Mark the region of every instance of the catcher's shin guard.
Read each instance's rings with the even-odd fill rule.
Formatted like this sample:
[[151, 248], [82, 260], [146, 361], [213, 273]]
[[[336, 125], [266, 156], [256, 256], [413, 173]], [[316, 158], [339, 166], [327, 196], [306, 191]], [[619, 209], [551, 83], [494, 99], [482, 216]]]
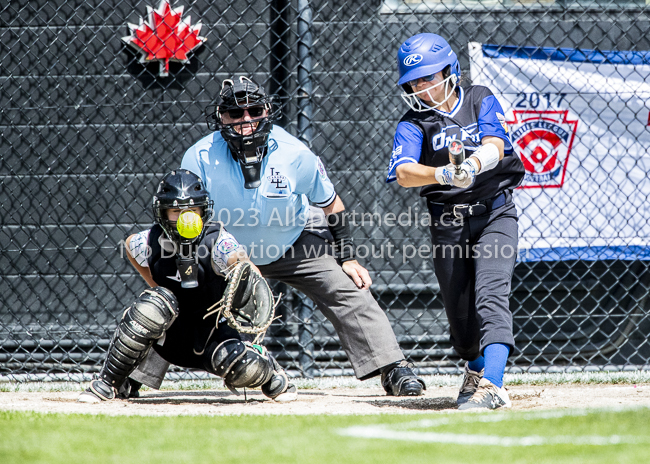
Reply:
[[108, 384], [103, 379], [94, 379], [89, 386], [79, 397], [77, 401], [83, 403], [98, 403], [102, 401], [108, 401], [113, 399], [116, 397], [115, 388]]
[[131, 306], [127, 308], [115, 332], [109, 348], [106, 360], [98, 377], [114, 388], [119, 388], [127, 377], [134, 371], [138, 364], [144, 357], [156, 339], [160, 339], [178, 315], [178, 303], [172, 292], [164, 287], [157, 287], [143, 291]]
[[265, 384], [274, 376], [274, 370], [267, 351], [264, 347], [235, 339], [229, 339], [218, 345], [212, 355], [211, 364], [212, 362], [213, 373], [223, 378], [227, 387], [232, 390], [243, 387], [256, 388]]
[[423, 380], [417, 377], [412, 369], [413, 365], [405, 360], [391, 364], [381, 369], [381, 379], [382, 385], [388, 396], [417, 396], [421, 395], [426, 386]]

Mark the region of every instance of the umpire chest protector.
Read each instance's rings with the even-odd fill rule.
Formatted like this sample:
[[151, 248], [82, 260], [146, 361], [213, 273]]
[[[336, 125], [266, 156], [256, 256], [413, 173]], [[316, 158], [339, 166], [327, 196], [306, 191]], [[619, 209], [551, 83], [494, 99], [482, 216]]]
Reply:
[[201, 320], [209, 307], [221, 299], [226, 285], [224, 277], [216, 274], [213, 270], [211, 264], [211, 255], [213, 244], [217, 241], [221, 229], [219, 224], [208, 227], [204, 236], [197, 246], [198, 270], [197, 278], [199, 285], [195, 288], [182, 288], [180, 275], [175, 258], [170, 249], [163, 249], [161, 242], [165, 236], [162, 228], [158, 225], [153, 226], [149, 235], [149, 245], [151, 249], [151, 254], [148, 259], [149, 267], [154, 281], [159, 285], [172, 291], [178, 300], [179, 306], [179, 317]]
[[[465, 145], [467, 158], [473, 154], [474, 149], [481, 146], [481, 138], [497, 134], [486, 133], [484, 128], [479, 128], [479, 119], [484, 101], [488, 97], [494, 98], [488, 88], [480, 86], [473, 86], [458, 91], [459, 101], [451, 113], [445, 113], [434, 110], [423, 112], [408, 111], [401, 120], [415, 125], [423, 134], [422, 152], [420, 158], [420, 163], [432, 167], [444, 166], [450, 163], [448, 147], [452, 140], [461, 140]], [[471, 203], [492, 198], [503, 190], [516, 188], [524, 177], [524, 168], [519, 158], [513, 152], [509, 141], [505, 141], [505, 157], [495, 168], [476, 177], [476, 182], [470, 188], [464, 189], [452, 186], [432, 185], [424, 186], [421, 190], [420, 195], [435, 203]], [[500, 124], [496, 115], [491, 115], [493, 120], [489, 123]]]

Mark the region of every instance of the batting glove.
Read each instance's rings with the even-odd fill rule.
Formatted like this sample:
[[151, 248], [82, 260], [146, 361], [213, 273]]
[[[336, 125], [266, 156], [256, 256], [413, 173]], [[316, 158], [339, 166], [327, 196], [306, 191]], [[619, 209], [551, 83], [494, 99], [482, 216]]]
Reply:
[[473, 160], [467, 160], [462, 163], [457, 171], [454, 169], [453, 185], [460, 188], [468, 188], [473, 185], [476, 175], [476, 169]]
[[435, 171], [435, 178], [437, 182], [441, 185], [452, 185], [454, 182], [454, 178], [455, 168], [451, 163], [446, 166], [442, 167], [437, 167]]

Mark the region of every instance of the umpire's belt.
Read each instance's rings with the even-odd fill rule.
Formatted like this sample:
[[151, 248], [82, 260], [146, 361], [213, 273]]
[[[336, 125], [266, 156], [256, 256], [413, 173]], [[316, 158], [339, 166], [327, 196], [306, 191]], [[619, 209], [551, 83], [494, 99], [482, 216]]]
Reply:
[[428, 202], [429, 211], [432, 217], [439, 217], [446, 213], [458, 219], [482, 215], [507, 204], [511, 202], [512, 196], [511, 191], [507, 190], [492, 198], [471, 204], [448, 204]]

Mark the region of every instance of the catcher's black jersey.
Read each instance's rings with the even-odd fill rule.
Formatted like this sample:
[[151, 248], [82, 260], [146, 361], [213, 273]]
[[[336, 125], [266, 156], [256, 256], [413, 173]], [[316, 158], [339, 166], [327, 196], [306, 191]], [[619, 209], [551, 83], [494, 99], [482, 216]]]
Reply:
[[460, 140], [465, 144], [466, 157], [470, 157], [481, 144], [481, 140], [487, 136], [497, 136], [505, 141], [505, 156], [494, 169], [478, 175], [474, 184], [468, 188], [461, 188], [436, 184], [422, 187], [420, 195], [434, 202], [455, 204], [475, 202], [491, 198], [505, 190], [517, 187], [522, 181], [524, 174], [524, 167], [518, 156], [514, 154], [508, 134], [503, 110], [497, 100], [488, 88], [481, 86], [471, 86], [457, 91], [458, 101], [453, 110], [449, 113], [433, 109], [425, 112], [408, 111], [401, 119], [397, 129], [388, 173], [387, 182], [396, 180], [395, 172], [398, 165], [406, 163], [418, 163], [433, 167], [445, 166], [450, 163], [449, 159], [448, 146], [452, 140]]

